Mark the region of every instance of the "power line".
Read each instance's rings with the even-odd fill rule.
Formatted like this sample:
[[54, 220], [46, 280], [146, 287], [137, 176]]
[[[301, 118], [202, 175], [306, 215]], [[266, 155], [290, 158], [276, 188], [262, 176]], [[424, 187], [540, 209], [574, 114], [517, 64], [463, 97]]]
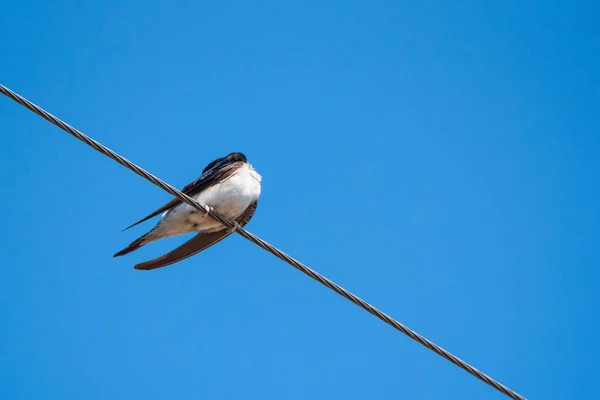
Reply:
[[[394, 319], [340, 286], [251, 233], [238, 226], [235, 231], [243, 237], [287, 263], [352, 302], [422, 345], [426, 347], [512, 399], [521, 400], [526, 400], [525, 398], [470, 365]], [[0, 92], [73, 136], [108, 157], [193, 207], [201, 211], [206, 212], [214, 219], [230, 229], [234, 229], [234, 224], [211, 210], [206, 210], [198, 203], [187, 195], [96, 141], [11, 90], [0, 84]]]

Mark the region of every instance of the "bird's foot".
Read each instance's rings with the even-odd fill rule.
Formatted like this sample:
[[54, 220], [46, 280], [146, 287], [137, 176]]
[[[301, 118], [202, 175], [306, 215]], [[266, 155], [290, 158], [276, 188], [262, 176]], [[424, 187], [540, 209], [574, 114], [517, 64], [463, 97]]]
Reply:
[[238, 222], [234, 221], [232, 221], [233, 226], [232, 228], [228, 228], [228, 229], [230, 233], [234, 233], [239, 227], [240, 229], [240, 226]]
[[203, 205], [203, 206], [205, 210], [205, 216], [209, 216], [209, 212], [214, 211], [214, 208], [208, 205]]

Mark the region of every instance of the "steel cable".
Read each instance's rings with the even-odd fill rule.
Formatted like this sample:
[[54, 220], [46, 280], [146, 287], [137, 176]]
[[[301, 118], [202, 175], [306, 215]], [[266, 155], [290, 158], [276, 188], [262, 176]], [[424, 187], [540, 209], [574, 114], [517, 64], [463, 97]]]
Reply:
[[[241, 236], [262, 248], [350, 301], [434, 352], [512, 399], [525, 400], [525, 398], [437, 345], [389, 316], [350, 292], [270, 244], [238, 226], [235, 231]], [[93, 148], [108, 157], [193, 207], [204, 212], [208, 212], [211, 217], [230, 229], [234, 229], [234, 224], [211, 210], [206, 210], [198, 203], [182, 192], [96, 141], [11, 90], [0, 84], [0, 92]]]

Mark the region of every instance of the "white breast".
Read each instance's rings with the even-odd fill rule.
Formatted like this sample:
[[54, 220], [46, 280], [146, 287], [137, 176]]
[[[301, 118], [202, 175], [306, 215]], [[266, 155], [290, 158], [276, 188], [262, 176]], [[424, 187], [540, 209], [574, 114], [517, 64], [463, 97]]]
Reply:
[[261, 191], [260, 180], [256, 178], [256, 174], [247, 163], [245, 164], [234, 173], [234, 174], [224, 181], [201, 192], [195, 199], [201, 204], [213, 207], [217, 213], [228, 219], [234, 219], [240, 216], [246, 210], [249, 205], [259, 197]]
[[[261, 177], [249, 164], [245, 164], [226, 180], [205, 190], [192, 197], [202, 205], [209, 205], [220, 215], [229, 220], [236, 220], [248, 207], [253, 202], [259, 197], [261, 190]], [[160, 228], [162, 234], [168, 236], [195, 231], [210, 231], [223, 229], [222, 225], [187, 204], [180, 204], [174, 209], [164, 215]]]

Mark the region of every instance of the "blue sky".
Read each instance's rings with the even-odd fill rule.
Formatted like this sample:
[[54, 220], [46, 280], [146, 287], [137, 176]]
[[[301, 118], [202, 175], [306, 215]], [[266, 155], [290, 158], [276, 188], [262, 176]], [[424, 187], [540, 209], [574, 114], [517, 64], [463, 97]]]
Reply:
[[[198, 176], [207, 163], [231, 151], [243, 151], [263, 177], [263, 194], [249, 229], [526, 397], [547, 399], [590, 398], [597, 393], [600, 263], [600, 161], [600, 80], [598, 4], [590, 1], [394, 2], [344, 1], [274, 2], [110, 1], [11, 2], [4, 5], [0, 21], [1, 82], [179, 188]], [[500, 399], [504, 396], [237, 235], [180, 264], [152, 272], [133, 271], [133, 265], [175, 247], [184, 237], [155, 243], [117, 260], [111, 255], [151, 227], [155, 221], [122, 233], [121, 229], [163, 204], [171, 197], [3, 96], [0, 100], [0, 204], [4, 210], [0, 273], [0, 399], [147, 399], [199, 398], [324, 399], [335, 398]]]

